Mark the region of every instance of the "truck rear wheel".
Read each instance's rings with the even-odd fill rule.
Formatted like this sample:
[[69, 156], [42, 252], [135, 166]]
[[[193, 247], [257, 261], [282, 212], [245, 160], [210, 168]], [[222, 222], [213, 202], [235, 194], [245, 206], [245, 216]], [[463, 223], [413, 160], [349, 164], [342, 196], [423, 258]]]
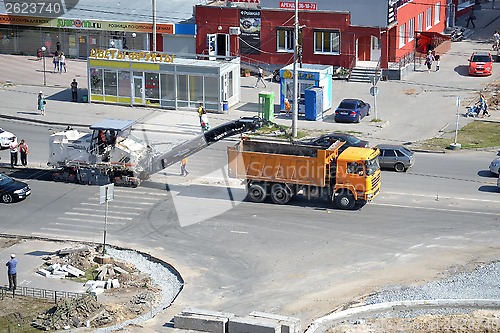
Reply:
[[263, 202], [266, 198], [267, 194], [265, 185], [258, 183], [253, 183], [249, 185], [248, 186], [247, 191], [247, 195], [248, 197], [251, 201], [259, 203]]
[[354, 208], [355, 204], [355, 200], [353, 195], [350, 191], [344, 190], [343, 190], [335, 194], [334, 201], [338, 208], [345, 210], [350, 210]]
[[279, 204], [285, 204], [289, 202], [293, 195], [291, 190], [290, 189], [290, 188], [283, 184], [273, 184], [271, 188], [271, 198], [274, 203]]

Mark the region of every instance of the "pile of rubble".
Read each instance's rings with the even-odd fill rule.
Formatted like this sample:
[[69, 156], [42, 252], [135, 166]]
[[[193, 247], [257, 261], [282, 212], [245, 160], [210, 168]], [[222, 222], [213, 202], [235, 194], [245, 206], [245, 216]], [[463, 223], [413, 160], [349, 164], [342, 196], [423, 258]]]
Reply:
[[[78, 297], [60, 300], [57, 305], [36, 319], [31, 325], [43, 330], [56, 330], [80, 327], [100, 327], [123, 321], [144, 313], [157, 301], [156, 296], [157, 290], [151, 286], [151, 281], [148, 275], [137, 270], [132, 264], [105, 256], [101, 256], [99, 248], [95, 249], [86, 246], [82, 247], [62, 249], [44, 257], [45, 264], [36, 273], [51, 278], [68, 278], [81, 280], [86, 288], [86, 293]], [[93, 276], [91, 280], [84, 280], [89, 273]], [[97, 295], [105, 294], [99, 297], [98, 303]]]

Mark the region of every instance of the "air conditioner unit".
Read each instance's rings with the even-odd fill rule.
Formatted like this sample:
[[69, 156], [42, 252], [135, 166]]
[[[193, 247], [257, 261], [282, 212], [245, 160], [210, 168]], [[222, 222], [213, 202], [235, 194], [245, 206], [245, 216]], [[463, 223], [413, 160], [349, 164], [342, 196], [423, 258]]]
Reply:
[[241, 34], [240, 27], [229, 27], [229, 34], [232, 35], [239, 35]]

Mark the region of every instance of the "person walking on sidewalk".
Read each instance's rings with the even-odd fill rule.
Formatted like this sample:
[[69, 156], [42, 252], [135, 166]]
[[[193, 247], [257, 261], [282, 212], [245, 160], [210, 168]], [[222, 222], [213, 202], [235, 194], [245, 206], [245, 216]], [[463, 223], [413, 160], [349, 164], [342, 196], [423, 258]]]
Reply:
[[467, 19], [466, 27], [468, 28], [469, 27], [469, 23], [472, 24], [472, 27], [475, 28], [475, 24], [474, 21], [476, 18], [475, 13], [474, 15], [474, 10], [472, 10], [469, 15]]
[[499, 47], [500, 34], [499, 34], [497, 30], [496, 29], [493, 35], [493, 42], [494, 40], [493, 47], [492, 45], [493, 50], [498, 51]]
[[203, 104], [204, 103], [199, 103], [198, 113], [199, 117], [200, 125], [202, 122], [202, 118], [204, 113], [206, 112], [204, 107]]
[[436, 72], [439, 71], [440, 67], [440, 55], [438, 54], [434, 56], [435, 61], [436, 65]]
[[63, 67], [65, 73], [67, 72], [66, 65], [65, 56], [63, 52], [62, 51], [59, 57], [59, 72], [62, 73]]
[[10, 144], [9, 142], [10, 156], [10, 160], [11, 168], [14, 168], [14, 166], [17, 166], [18, 160], [18, 143], [16, 137], [12, 137]]
[[20, 154], [21, 163], [23, 166], [27, 166], [27, 157], [29, 152], [29, 148], [27, 144], [24, 139], [21, 139], [19, 146], [19, 150]]
[[72, 102], [77, 102], [78, 100], [78, 83], [75, 78], [73, 80], [70, 85], [71, 89], [72, 97]]
[[46, 103], [45, 98], [42, 91], [40, 91], [37, 98], [38, 111], [40, 111], [41, 115], [45, 115], [45, 107]]
[[267, 86], [263, 78], [263, 71], [261, 67], [259, 65], [258, 67], [257, 80], [255, 84], [255, 88], [257, 87], [259, 82], [262, 82], [265, 88], [267, 88]]
[[186, 170], [187, 161], [189, 160], [187, 158], [183, 158], [180, 163], [181, 172], [181, 176], [186, 176], [190, 173]]
[[429, 74], [430, 73], [433, 61], [435, 60], [431, 50], [429, 50], [425, 60], [425, 63], [428, 69]]
[[18, 262], [14, 253], [10, 255], [10, 260], [6, 263], [7, 269], [8, 267], [8, 272], [9, 290], [11, 291], [15, 291], [17, 287], [17, 264]]

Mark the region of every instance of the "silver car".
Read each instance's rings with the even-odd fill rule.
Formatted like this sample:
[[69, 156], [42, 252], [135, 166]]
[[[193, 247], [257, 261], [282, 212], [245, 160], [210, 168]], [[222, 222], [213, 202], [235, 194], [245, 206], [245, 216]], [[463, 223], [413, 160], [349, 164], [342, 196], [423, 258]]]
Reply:
[[494, 174], [499, 175], [500, 163], [500, 156], [499, 158], [495, 158], [490, 164], [489, 168], [490, 172]]
[[380, 151], [379, 159], [380, 167], [385, 168], [393, 169], [398, 172], [404, 172], [413, 166], [415, 159], [414, 152], [404, 146], [398, 145], [381, 144], [376, 146]]

